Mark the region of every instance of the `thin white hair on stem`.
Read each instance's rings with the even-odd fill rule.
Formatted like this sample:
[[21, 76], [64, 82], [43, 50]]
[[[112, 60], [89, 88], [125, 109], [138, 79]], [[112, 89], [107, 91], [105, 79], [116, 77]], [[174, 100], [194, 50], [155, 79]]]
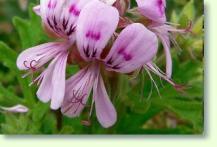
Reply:
[[161, 71], [156, 65], [152, 63], [149, 63], [145, 65], [145, 69], [146, 68], [158, 76], [162, 78], [169, 83], [174, 86], [176, 85], [173, 81], [166, 76], [166, 74]]
[[179, 55], [183, 50], [179, 45], [175, 39], [174, 35], [170, 33], [169, 32], [169, 36], [170, 40], [174, 46], [175, 48], [176, 49], [177, 49]]
[[164, 88], [165, 87], [162, 80], [162, 77], [159, 77], [161, 86]]
[[135, 80], [138, 76], [140, 72], [140, 68], [139, 70], [136, 70], [136, 72], [134, 72], [132, 76], [131, 75], [130, 80]]
[[157, 84], [153, 78], [150, 72], [145, 68], [145, 69], [149, 76], [155, 87], [160, 98], [162, 98], [162, 96], [161, 95]]
[[144, 77], [144, 72], [143, 69], [141, 75], [142, 73], [142, 81], [141, 79], [142, 83], [141, 90], [140, 100], [141, 102], [144, 97], [144, 80], [145, 82]]
[[167, 75], [156, 65], [157, 64], [152, 63], [153, 67], [161, 74], [165, 76]]
[[[153, 67], [161, 74], [165, 76], [167, 76], [165, 74], [156, 64], [152, 63]], [[160, 82], [162, 87], [165, 87], [162, 81], [162, 78], [164, 77], [159, 76]], [[153, 72], [153, 71], [152, 70], [152, 72]]]
[[153, 82], [151, 80], [151, 88], [149, 94], [147, 98], [147, 101], [149, 101], [152, 95], [153, 91]]

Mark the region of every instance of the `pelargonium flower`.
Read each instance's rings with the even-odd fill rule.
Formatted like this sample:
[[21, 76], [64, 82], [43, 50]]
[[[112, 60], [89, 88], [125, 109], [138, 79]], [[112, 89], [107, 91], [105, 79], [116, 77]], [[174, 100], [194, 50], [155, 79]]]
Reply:
[[[74, 43], [75, 35], [75, 31], [77, 23], [78, 18], [81, 10], [85, 5], [89, 3], [89, 0], [41, 0], [40, 5], [35, 7], [34, 9], [37, 14], [41, 16], [43, 24], [48, 31], [56, 35], [57, 39], [61, 39], [61, 41], [51, 42], [36, 46], [28, 49], [22, 52], [19, 56], [17, 60], [17, 67], [21, 70], [27, 70], [29, 75], [37, 71], [44, 71], [37, 78], [33, 80], [33, 83], [38, 82], [38, 86], [40, 84], [37, 94], [38, 98], [43, 102], [47, 102], [51, 100], [51, 109], [58, 109], [61, 105], [64, 97], [65, 89], [65, 73], [68, 55], [70, 46]], [[42, 69], [49, 61], [50, 63], [46, 69]]]
[[99, 72], [104, 69], [121, 73], [130, 73], [141, 67], [146, 63], [152, 60], [156, 53], [158, 47], [157, 36], [143, 25], [139, 23], [134, 23], [128, 26], [118, 35], [106, 57], [102, 58], [102, 53], [116, 30], [119, 20], [119, 14], [117, 9], [111, 6], [96, 0], [93, 0], [82, 10], [78, 19], [76, 37], [77, 46], [82, 58], [89, 64], [66, 81], [66, 88], [65, 97], [61, 109], [63, 114], [69, 117], [78, 117], [87, 103], [90, 93], [93, 88], [93, 101], [95, 104], [96, 116], [101, 125], [106, 128], [112, 126], [116, 122], [117, 114], [115, 109], [106, 91], [101, 73]]
[[158, 36], [161, 41], [163, 45], [166, 58], [166, 76], [169, 78], [171, 78], [172, 72], [172, 59], [170, 51], [170, 41], [175, 42], [173, 38], [171, 37], [170, 36], [171, 33], [185, 33], [190, 31], [191, 25], [190, 25], [185, 29], [177, 29], [173, 26], [166, 22], [166, 16], [165, 12], [166, 6], [166, 0], [136, 0], [138, 6], [138, 10], [140, 11], [142, 15], [149, 19], [150, 21], [149, 25], [147, 27], [154, 32]]

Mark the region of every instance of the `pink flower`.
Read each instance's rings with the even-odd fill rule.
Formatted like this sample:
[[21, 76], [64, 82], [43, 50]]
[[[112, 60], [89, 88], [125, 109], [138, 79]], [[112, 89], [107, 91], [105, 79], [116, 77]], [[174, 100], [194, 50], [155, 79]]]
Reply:
[[136, 3], [137, 1], [139, 11], [146, 17], [156, 22], [160, 23], [164, 23], [166, 20], [165, 10], [166, 4], [166, 0], [136, 0]]
[[[77, 20], [81, 10], [90, 0], [41, 0], [40, 5], [35, 7], [34, 9], [37, 14], [41, 16], [43, 23], [48, 30], [54, 34], [63, 41], [59, 42], [53, 42], [47, 43], [27, 49], [20, 54], [17, 60], [17, 67], [21, 70], [27, 70], [29, 75], [37, 71], [44, 71], [35, 79], [34, 79], [32, 83], [38, 82], [38, 86], [40, 84], [37, 94], [38, 98], [43, 102], [51, 101], [51, 109], [58, 109], [61, 105], [64, 97], [65, 89], [65, 73], [67, 61], [69, 47], [74, 43], [75, 34], [75, 30], [77, 25]], [[42, 69], [49, 61], [50, 63], [46, 69]]]
[[125, 28], [118, 36], [108, 54], [105, 58], [102, 58], [102, 53], [116, 29], [119, 21], [119, 14], [117, 9], [98, 1], [93, 1], [82, 10], [77, 23], [77, 27], [76, 38], [78, 49], [83, 59], [90, 63], [85, 67], [66, 81], [66, 91], [64, 100], [61, 109], [62, 113], [69, 117], [76, 117], [80, 115], [86, 104], [91, 91], [93, 88], [93, 101], [95, 104], [96, 116], [101, 125], [106, 128], [110, 127], [117, 121], [117, 113], [106, 91], [101, 73], [100, 72], [103, 65], [107, 70], [122, 73], [129, 73], [141, 67], [146, 63], [152, 60], [157, 51], [158, 44], [156, 35], [147, 29], [142, 24], [136, 23], [132, 24]]
[[191, 25], [185, 29], [177, 29], [173, 26], [166, 22], [166, 16], [165, 12], [166, 6], [166, 0], [136, 0], [136, 1], [138, 5], [138, 9], [141, 13], [143, 15], [151, 21], [151, 22], [148, 27], [151, 31], [152, 31], [158, 36], [161, 41], [163, 45], [166, 58], [166, 76], [169, 78], [171, 78], [172, 74], [172, 59], [170, 51], [170, 41], [174, 42], [176, 44], [175, 40], [171, 37], [171, 33], [185, 33], [190, 31]]

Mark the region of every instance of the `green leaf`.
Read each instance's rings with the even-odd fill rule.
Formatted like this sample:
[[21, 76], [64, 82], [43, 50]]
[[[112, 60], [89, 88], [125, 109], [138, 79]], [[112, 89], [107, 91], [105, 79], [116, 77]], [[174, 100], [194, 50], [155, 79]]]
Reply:
[[37, 128], [37, 126], [32, 124], [32, 122], [27, 116], [27, 114], [23, 115], [25, 114], [20, 115], [10, 114], [9, 113], [7, 114], [5, 119], [6, 119], [5, 123], [1, 124], [1, 128], [3, 133], [6, 134], [38, 134], [39, 132], [39, 128]]
[[17, 30], [19, 34], [23, 50], [24, 49], [25, 49], [33, 46], [39, 43], [44, 42], [42, 41], [47, 39], [47, 38], [43, 32], [42, 29], [40, 17], [35, 14], [32, 9], [33, 5], [31, 5], [29, 9], [30, 20], [25, 20], [21, 18], [17, 17], [14, 17], [13, 19], [13, 23]]
[[24, 94], [24, 96], [28, 101], [29, 99], [28, 103], [31, 104], [34, 102], [34, 94], [33, 96], [32, 91], [29, 87], [28, 84], [28, 82], [29, 84], [28, 79], [25, 79], [21, 78], [21, 75], [17, 67], [16, 66], [17, 53], [2, 42], [0, 42], [0, 52], [3, 52], [0, 55], [0, 59], [1, 63], [2, 63], [12, 71], [13, 71], [13, 73], [17, 78], [22, 89]]
[[201, 108], [203, 108], [203, 103], [199, 101], [193, 100], [188, 100], [181, 98], [166, 98], [168, 99], [156, 100], [158, 101], [157, 103], [165, 106], [165, 108], [167, 108], [171, 110], [177, 114], [181, 119], [188, 121], [192, 123], [195, 130], [196, 132], [197, 130], [199, 134], [202, 130], [201, 129], [203, 125], [203, 112]]
[[57, 132], [57, 120], [54, 114], [52, 113], [47, 113], [42, 121], [41, 120], [42, 127], [41, 129], [44, 134], [56, 134]]
[[177, 11], [172, 11], [172, 13], [170, 21], [174, 23], [178, 23], [178, 16], [176, 12]]
[[192, 31], [194, 34], [199, 34], [203, 33], [204, 17], [203, 15], [199, 18], [198, 19], [194, 25]]
[[60, 134], [72, 134], [74, 131], [73, 126], [71, 126], [65, 125], [67, 126], [63, 126], [60, 132]]
[[195, 11], [194, 0], [190, 0], [185, 6], [182, 11], [180, 15], [180, 17], [179, 21], [181, 25], [182, 26], [186, 26], [191, 19], [192, 22], [195, 18]]
[[49, 108], [49, 104], [43, 104], [45, 103], [38, 102], [38, 104], [36, 104], [32, 110], [32, 117], [33, 121], [37, 121], [35, 122], [40, 121], [41, 121], [45, 115], [47, 112], [48, 114]]
[[27, 48], [33, 45], [33, 41], [31, 36], [31, 32], [30, 34], [28, 27], [29, 29], [30, 25], [28, 22], [28, 21], [22, 19], [18, 17], [14, 17], [13, 19], [13, 23], [17, 30], [19, 34], [21, 42], [23, 49]]
[[0, 56], [0, 62], [2, 63], [11, 70], [17, 72], [15, 71], [19, 71], [18, 70], [16, 66], [16, 63], [17, 53], [6, 45], [5, 43], [1, 42], [0, 43], [0, 53], [1, 51]]
[[188, 17], [190, 19], [194, 19], [195, 17], [195, 11], [194, 0], [190, 0], [185, 6], [182, 11], [181, 14], [181, 16], [184, 15]]
[[1, 105], [5, 104], [6, 105], [11, 105], [20, 104], [24, 104], [23, 98], [22, 100], [21, 98], [17, 96], [13, 93], [4, 87], [3, 88], [2, 84], [0, 84], [0, 99]]

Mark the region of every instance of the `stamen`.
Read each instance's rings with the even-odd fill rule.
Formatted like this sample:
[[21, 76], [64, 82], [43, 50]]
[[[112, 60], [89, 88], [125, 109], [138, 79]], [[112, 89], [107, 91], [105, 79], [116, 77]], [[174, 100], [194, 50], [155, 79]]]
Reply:
[[27, 67], [27, 62], [29, 61], [24, 61], [23, 64], [25, 67], [29, 69], [28, 65]]
[[83, 100], [87, 94], [79, 95], [78, 92], [80, 91], [77, 91], [73, 90], [73, 94], [72, 99], [71, 99], [68, 101], [70, 104], [68, 108], [64, 111], [64, 113], [68, 112], [71, 108], [72, 107], [76, 104], [78, 104], [74, 112], [73, 111], [74, 115], [78, 110], [80, 106], [81, 105], [85, 106], [85, 103], [84, 105]]
[[[30, 63], [28, 66], [28, 61], [24, 61], [23, 64], [28, 70], [36, 71], [37, 68], [35, 66], [39, 63], [37, 62], [39, 61], [34, 60], [30, 61]], [[35, 63], [35, 65], [32, 64]]]
[[33, 63], [36, 63], [35, 66], [37, 63], [37, 61], [36, 60], [32, 60], [30, 63], [30, 67], [34, 72], [36, 69], [36, 67], [34, 67]]
[[42, 82], [44, 75], [43, 73], [36, 78], [37, 79], [32, 80], [32, 82], [28, 85], [31, 86], [37, 82], [37, 86], [38, 85]]
[[154, 73], [160, 77], [161, 77], [173, 86], [176, 90], [180, 92], [185, 93], [185, 91], [183, 90], [187, 89], [185, 85], [176, 84], [175, 82], [168, 78], [165, 74], [161, 74], [162, 71], [160, 70], [159, 72], [158, 68], [155, 68], [156, 65], [154, 64], [149, 65], [151, 64], [145, 66], [146, 68]]

